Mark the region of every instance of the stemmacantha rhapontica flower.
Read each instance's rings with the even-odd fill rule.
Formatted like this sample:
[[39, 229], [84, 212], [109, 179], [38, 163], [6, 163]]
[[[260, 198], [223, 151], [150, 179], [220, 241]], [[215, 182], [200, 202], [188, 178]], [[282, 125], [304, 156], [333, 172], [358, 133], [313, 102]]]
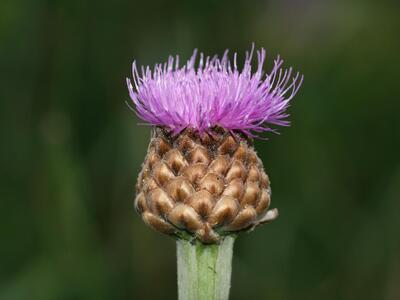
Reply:
[[283, 61], [278, 57], [274, 62], [272, 70], [269, 74], [262, 71], [266, 55], [264, 49], [257, 51], [258, 67], [252, 72], [253, 47], [250, 53], [246, 52], [246, 57], [242, 70], [238, 66], [235, 52], [232, 65], [228, 58], [228, 50], [221, 58], [200, 56], [197, 62], [196, 50], [186, 65], [179, 66], [179, 57], [170, 57], [165, 64], [156, 64], [152, 71], [149, 67], [138, 69], [136, 63], [133, 63], [133, 83], [127, 78], [128, 89], [137, 115], [146, 122], [153, 126], [151, 139], [147, 154], [137, 181], [136, 191], [135, 208], [146, 224], [156, 230], [167, 234], [195, 238], [204, 243], [216, 243], [225, 235], [254, 229], [258, 225], [269, 222], [277, 217], [278, 213], [277, 209], [268, 210], [271, 200], [270, 182], [262, 163], [253, 146], [253, 138], [266, 131], [275, 131], [270, 125], [288, 126], [286, 109], [301, 85], [303, 78], [299, 73], [293, 75], [292, 68], [282, 69]]

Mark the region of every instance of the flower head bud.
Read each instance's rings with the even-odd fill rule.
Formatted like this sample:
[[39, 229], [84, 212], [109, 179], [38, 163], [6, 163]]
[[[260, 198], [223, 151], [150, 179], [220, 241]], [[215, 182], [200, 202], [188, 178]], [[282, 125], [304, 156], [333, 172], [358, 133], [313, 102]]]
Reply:
[[154, 126], [148, 152], [138, 179], [136, 190], [135, 208], [146, 224], [158, 231], [168, 234], [181, 236], [187, 234], [198, 239], [204, 243], [214, 243], [219, 241], [221, 236], [254, 228], [277, 217], [277, 209], [269, 210], [271, 192], [269, 179], [253, 147], [254, 132], [274, 131], [265, 124], [287, 125], [285, 111], [302, 81], [302, 77], [298, 73], [292, 80], [291, 69], [283, 71], [281, 67], [282, 61], [278, 58], [271, 73], [264, 76], [262, 68], [265, 58], [265, 52], [262, 48], [258, 53], [258, 67], [255, 73], [251, 72], [251, 61], [253, 50], [248, 54], [242, 71], [238, 72], [235, 55], [234, 67], [230, 65], [226, 52], [222, 59], [201, 56], [198, 68], [194, 68], [196, 53], [183, 68], [172, 57], [165, 65], [156, 65], [152, 73], [149, 68], [143, 69], [140, 77], [135, 64], [133, 67], [134, 89], [129, 79], [128, 86], [138, 116]]
[[146, 223], [156, 230], [169, 234], [179, 234], [179, 231], [185, 231], [195, 236], [204, 243], [217, 242], [222, 235], [250, 229], [277, 216], [275, 211], [271, 216], [266, 214], [270, 203], [270, 183], [261, 161], [254, 150], [251, 139], [242, 135], [235, 135], [221, 128], [216, 128], [209, 132], [201, 134], [190, 129], [185, 130], [178, 135], [174, 135], [162, 128], [158, 127], [153, 130], [149, 149], [138, 180], [135, 207]]

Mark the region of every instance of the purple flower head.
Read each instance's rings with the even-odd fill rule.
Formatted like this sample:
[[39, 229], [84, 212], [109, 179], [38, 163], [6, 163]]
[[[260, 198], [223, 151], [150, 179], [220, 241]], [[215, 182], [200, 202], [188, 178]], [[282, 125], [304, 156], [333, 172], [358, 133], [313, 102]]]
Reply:
[[302, 83], [303, 77], [298, 73], [292, 77], [292, 68], [286, 69], [281, 68], [283, 63], [279, 56], [275, 59], [271, 72], [265, 74], [262, 69], [265, 61], [266, 52], [263, 48], [257, 51], [258, 67], [253, 73], [251, 65], [254, 49], [254, 44], [252, 50], [247, 52], [243, 68], [239, 70], [237, 63], [237, 53], [234, 54], [233, 67], [228, 58], [228, 49], [221, 58], [215, 57], [206, 57], [201, 53], [196, 67], [197, 49], [189, 60], [184, 66], [179, 66], [179, 55], [174, 59], [171, 55], [165, 64], [156, 64], [153, 70], [148, 67], [142, 67], [140, 74], [135, 61], [133, 65], [133, 86], [129, 78], [127, 83], [131, 99], [134, 103], [137, 115], [145, 121], [153, 125], [166, 127], [176, 134], [186, 128], [190, 128], [203, 132], [215, 127], [219, 126], [231, 131], [240, 131], [252, 137], [255, 132], [276, 131], [267, 126], [272, 125], [288, 126], [289, 122], [284, 118], [288, 117], [286, 109]]

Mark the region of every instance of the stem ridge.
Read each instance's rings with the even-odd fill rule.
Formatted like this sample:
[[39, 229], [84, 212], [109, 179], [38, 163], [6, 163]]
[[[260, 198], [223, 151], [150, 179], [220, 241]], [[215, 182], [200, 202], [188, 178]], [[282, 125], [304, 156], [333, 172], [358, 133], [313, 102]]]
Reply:
[[179, 300], [227, 300], [229, 297], [230, 283], [231, 279], [232, 261], [234, 238], [233, 236], [226, 236], [221, 240], [219, 244], [213, 244], [207, 245], [197, 241], [193, 242], [183, 239], [177, 239], [177, 258], [178, 280], [178, 296]]

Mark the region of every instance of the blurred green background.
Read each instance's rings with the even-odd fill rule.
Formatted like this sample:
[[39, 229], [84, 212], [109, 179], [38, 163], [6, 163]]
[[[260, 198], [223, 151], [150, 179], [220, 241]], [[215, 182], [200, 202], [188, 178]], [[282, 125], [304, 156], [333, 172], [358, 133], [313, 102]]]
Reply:
[[133, 210], [134, 185], [149, 140], [149, 127], [137, 126], [139, 121], [124, 103], [129, 99], [124, 79], [130, 75], [132, 60], [137, 59], [140, 64], [151, 64], [165, 60], [169, 54], [179, 54], [186, 60], [196, 47], [208, 54], [222, 54], [225, 47], [242, 54], [253, 43], [266, 48], [270, 59], [278, 54], [306, 76], [304, 84], [290, 109], [292, 125], [266, 141], [257, 141], [256, 146], [272, 180], [273, 206], [280, 209], [280, 219], [238, 239], [235, 248], [232, 299], [400, 299], [400, 101], [399, 97], [400, 5], [398, 1], [359, 0], [189, 1], [1, 0], [0, 7], [1, 124], [0, 171], [0, 299], [64, 300], [85, 299], [176, 299], [175, 245], [173, 240], [148, 229]]

